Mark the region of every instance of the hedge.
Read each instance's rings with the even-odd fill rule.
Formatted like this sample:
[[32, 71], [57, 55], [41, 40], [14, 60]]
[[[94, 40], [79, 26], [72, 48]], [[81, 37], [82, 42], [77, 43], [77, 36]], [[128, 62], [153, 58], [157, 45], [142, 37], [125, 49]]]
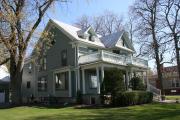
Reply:
[[115, 101], [115, 105], [118, 106], [124, 106], [135, 105], [148, 103], [152, 102], [153, 98], [153, 94], [151, 92], [143, 91], [129, 91], [125, 92], [121, 93], [123, 92], [121, 92], [116, 95]]

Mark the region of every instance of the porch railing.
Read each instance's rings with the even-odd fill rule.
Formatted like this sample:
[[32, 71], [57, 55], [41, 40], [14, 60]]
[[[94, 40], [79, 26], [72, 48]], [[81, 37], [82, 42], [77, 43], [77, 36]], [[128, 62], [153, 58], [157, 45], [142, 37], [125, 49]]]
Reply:
[[79, 59], [79, 64], [91, 63], [92, 62], [101, 61], [99, 60], [115, 64], [122, 65], [126, 65], [131, 64], [139, 66], [146, 67], [148, 66], [148, 62], [145, 60], [139, 58], [133, 57], [122, 55], [118, 55], [114, 53], [107, 51], [102, 50], [102, 51], [97, 52], [85, 55], [80, 56]]
[[161, 101], [161, 90], [157, 88], [150, 84], [147, 84], [147, 91], [149, 91], [153, 93], [153, 98], [159, 100], [157, 101]]

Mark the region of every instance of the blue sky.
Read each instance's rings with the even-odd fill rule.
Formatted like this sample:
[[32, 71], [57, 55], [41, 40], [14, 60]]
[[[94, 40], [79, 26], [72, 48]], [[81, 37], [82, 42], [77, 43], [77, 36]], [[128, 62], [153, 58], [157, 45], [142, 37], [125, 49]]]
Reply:
[[61, 4], [55, 5], [49, 10], [48, 14], [48, 18], [51, 18], [59, 20], [66, 23], [74, 23], [80, 16], [85, 15], [91, 16], [95, 16], [99, 14], [102, 14], [105, 10], [112, 11], [117, 14], [120, 15], [124, 15], [122, 16], [126, 17], [128, 13], [129, 6], [133, 4], [134, 0], [71, 0], [71, 2], [66, 3], [68, 4], [63, 3]]

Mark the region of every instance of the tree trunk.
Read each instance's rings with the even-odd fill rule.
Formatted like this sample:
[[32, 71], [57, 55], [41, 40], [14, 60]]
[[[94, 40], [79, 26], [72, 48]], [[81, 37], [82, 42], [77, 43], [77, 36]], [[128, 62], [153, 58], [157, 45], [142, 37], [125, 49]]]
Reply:
[[176, 58], [177, 63], [178, 77], [180, 81], [180, 60], [179, 56], [180, 58], [179, 51], [178, 42], [178, 38], [176, 34], [174, 34], [174, 42], [175, 46]]
[[22, 68], [18, 66], [17, 68], [15, 60], [13, 56], [11, 56], [10, 65], [10, 78], [11, 82], [10, 83], [10, 88], [11, 96], [12, 104], [14, 104], [18, 105], [22, 103], [21, 87], [22, 81], [22, 71], [23, 73], [22, 69], [19, 68]]

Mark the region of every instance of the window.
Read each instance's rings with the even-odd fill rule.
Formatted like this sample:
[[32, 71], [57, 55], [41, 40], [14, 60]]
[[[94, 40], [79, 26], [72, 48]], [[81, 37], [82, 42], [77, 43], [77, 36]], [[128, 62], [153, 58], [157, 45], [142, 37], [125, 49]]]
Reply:
[[55, 76], [55, 89], [58, 90], [67, 90], [68, 88], [68, 72], [64, 72], [60, 73], [56, 73]]
[[61, 60], [62, 66], [67, 66], [67, 50], [63, 50], [61, 53]]
[[46, 57], [42, 57], [42, 59], [41, 57], [39, 63], [40, 61], [39, 65], [40, 63], [40, 70], [38, 71], [46, 70], [47, 68], [47, 61]]
[[38, 91], [46, 91], [47, 89], [47, 81], [46, 77], [40, 77], [38, 80]]
[[27, 81], [27, 87], [28, 89], [32, 86], [31, 85], [30, 81]]
[[175, 79], [173, 79], [172, 82], [172, 87], [180, 87], [180, 81], [179, 81]]
[[120, 54], [120, 50], [113, 50], [113, 53]]
[[91, 75], [90, 78], [91, 86], [89, 87], [93, 88], [97, 88], [97, 76]]
[[29, 63], [29, 68], [28, 66], [29, 72], [30, 74], [32, 71], [32, 63]]
[[45, 57], [43, 59], [43, 70], [46, 70], [47, 66], [46, 68], [47, 62], [47, 61]]
[[97, 50], [99, 49], [93, 48], [88, 47], [88, 52], [91, 53], [99, 51]]

